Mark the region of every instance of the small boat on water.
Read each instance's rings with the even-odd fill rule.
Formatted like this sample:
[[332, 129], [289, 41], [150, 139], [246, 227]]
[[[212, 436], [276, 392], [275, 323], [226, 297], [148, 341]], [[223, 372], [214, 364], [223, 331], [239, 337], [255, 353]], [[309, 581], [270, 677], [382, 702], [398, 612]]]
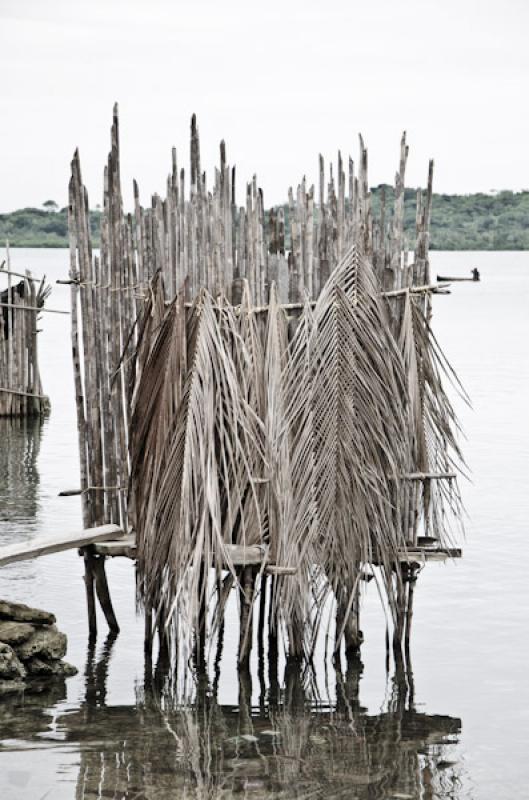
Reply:
[[480, 274], [476, 267], [471, 272], [472, 277], [449, 277], [437, 275], [437, 282], [469, 282], [476, 282], [480, 281]]

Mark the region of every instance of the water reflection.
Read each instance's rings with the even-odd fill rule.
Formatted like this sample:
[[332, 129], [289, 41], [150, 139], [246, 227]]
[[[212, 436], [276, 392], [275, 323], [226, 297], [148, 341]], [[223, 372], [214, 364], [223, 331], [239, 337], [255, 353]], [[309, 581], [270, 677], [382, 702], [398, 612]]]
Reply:
[[0, 418], [0, 530], [2, 543], [6, 544], [18, 537], [20, 530], [27, 529], [28, 523], [34, 526], [39, 504], [39, 486], [40, 480], [37, 462], [41, 443], [43, 423], [38, 416], [28, 418]]
[[337, 696], [335, 703], [313, 702], [311, 677], [292, 661], [285, 666], [282, 685], [273, 701], [261, 697], [258, 706], [251, 706], [251, 673], [239, 673], [239, 705], [219, 705], [214, 686], [205, 676], [198, 683], [194, 702], [186, 707], [173, 707], [167, 688], [169, 684], [161, 667], [133, 706], [106, 706], [107, 671], [114, 641], [109, 637], [98, 656], [90, 647], [87, 658], [85, 698], [79, 709], [56, 719], [56, 733], [67, 743], [79, 747], [81, 756], [75, 796], [77, 800], [109, 797], [134, 800], [165, 800], [180, 797], [214, 800], [240, 794], [257, 798], [402, 798], [460, 798], [460, 767], [451, 754], [461, 728], [460, 719], [417, 712], [410, 697], [410, 678], [398, 668], [390, 684], [389, 694], [379, 714], [368, 714], [360, 702], [361, 661], [350, 661], [343, 672], [336, 664]]
[[29, 688], [24, 691], [6, 694], [0, 692], [0, 730], [2, 745], [2, 750], [19, 749], [32, 749], [39, 746], [39, 738], [47, 736], [53, 724], [54, 713], [53, 709], [66, 698], [66, 684], [64, 678], [57, 678], [52, 681], [43, 679], [32, 681]]
[[[78, 754], [78, 765], [64, 764], [63, 774], [73, 778], [70, 797], [80, 800], [162, 800], [191, 796], [199, 800], [216, 800], [238, 794], [260, 798], [390, 798], [397, 799], [462, 798], [461, 766], [453, 754], [461, 726], [459, 719], [422, 713], [416, 710], [411, 669], [400, 663], [395, 669], [381, 711], [374, 715], [361, 705], [363, 663], [354, 659], [328, 667], [335, 671], [330, 682], [334, 686], [332, 703], [318, 694], [316, 676], [293, 660], [281, 665], [269, 641], [267, 662], [262, 645], [255, 686], [259, 695], [257, 705], [252, 705], [252, 677], [248, 671], [238, 673], [238, 705], [224, 705], [218, 702], [222, 649], [221, 636], [212, 681], [205, 674], [199, 677], [193, 702], [185, 707], [175, 705], [172, 679], [165, 651], [154, 666], [147, 662], [144, 682], [136, 689], [136, 703], [116, 707], [108, 702], [108, 673], [116, 639], [110, 635], [98, 651], [93, 642], [87, 647], [81, 704], [67, 705], [65, 682], [36, 686], [34, 692], [0, 697], [0, 734], [3, 752], [51, 748], [58, 753]], [[34, 529], [38, 518], [39, 478], [37, 463], [42, 431], [40, 420], [1, 420], [0, 427], [0, 519], [3, 542]], [[130, 672], [122, 680], [131, 681]]]

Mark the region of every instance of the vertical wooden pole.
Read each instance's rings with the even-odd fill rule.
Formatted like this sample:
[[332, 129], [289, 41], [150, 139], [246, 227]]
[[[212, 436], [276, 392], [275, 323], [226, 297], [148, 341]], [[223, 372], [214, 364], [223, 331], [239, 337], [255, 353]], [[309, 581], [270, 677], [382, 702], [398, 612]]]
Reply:
[[86, 594], [89, 632], [89, 638], [94, 640], [97, 636], [97, 621], [95, 597], [95, 585], [94, 562], [93, 556], [88, 551], [88, 547], [81, 551], [83, 555], [85, 570], [84, 578]]
[[120, 629], [115, 615], [109, 591], [105, 568], [105, 556], [93, 556], [92, 570], [95, 576], [95, 586], [98, 600], [105, 616], [110, 631], [114, 633], [118, 633]]
[[238, 662], [240, 667], [248, 667], [251, 653], [253, 634], [253, 605], [256, 575], [254, 567], [247, 566], [242, 568], [240, 579], [241, 586], [239, 594], [240, 596], [240, 626]]

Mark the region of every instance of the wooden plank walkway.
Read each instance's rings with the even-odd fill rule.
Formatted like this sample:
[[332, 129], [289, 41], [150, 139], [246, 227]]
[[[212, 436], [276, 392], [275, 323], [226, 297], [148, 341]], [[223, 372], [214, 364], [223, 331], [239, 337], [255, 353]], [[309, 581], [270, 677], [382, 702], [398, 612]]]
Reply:
[[126, 535], [118, 526], [110, 524], [83, 530], [74, 534], [59, 535], [52, 537], [37, 539], [8, 545], [0, 546], [0, 566], [34, 558], [41, 556], [111, 540], [123, 539]]

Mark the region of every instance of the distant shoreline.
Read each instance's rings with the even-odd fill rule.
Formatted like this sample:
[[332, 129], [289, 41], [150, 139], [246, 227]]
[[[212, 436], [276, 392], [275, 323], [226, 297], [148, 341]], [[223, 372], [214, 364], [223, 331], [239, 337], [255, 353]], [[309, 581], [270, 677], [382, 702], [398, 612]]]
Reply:
[[[436, 247], [430, 246], [429, 252], [472, 252], [476, 253], [483, 252], [529, 252], [529, 246], [525, 247], [482, 247], [476, 246], [460, 247]], [[68, 243], [52, 244], [45, 243], [43, 244], [13, 244], [9, 241], [9, 246], [11, 250], [28, 249], [41, 250], [51, 250], [60, 249], [67, 250], [69, 246]], [[0, 257], [6, 244], [0, 241]], [[99, 249], [99, 242], [91, 242], [94, 249]], [[411, 247], [409, 252], [413, 252], [413, 247]], [[3, 257], [0, 258], [0, 264], [3, 260]]]
[[[470, 250], [493, 251], [520, 251], [529, 250], [529, 191], [514, 192], [503, 191], [492, 194], [479, 193], [466, 195], [433, 194], [429, 249], [436, 251], [461, 251]], [[7, 239], [13, 248], [68, 248], [68, 225], [66, 207], [59, 210], [56, 206], [52, 209], [26, 208], [0, 215], [0, 249]], [[411, 247], [415, 239], [416, 189], [405, 190], [405, 230]], [[393, 188], [386, 184], [371, 189], [372, 213], [374, 220], [379, 216], [381, 190], [384, 189], [386, 198], [386, 225], [391, 222], [393, 203]], [[90, 227], [93, 246], [98, 248], [101, 211], [97, 209], [90, 211]], [[288, 246], [288, 205], [283, 205]]]

